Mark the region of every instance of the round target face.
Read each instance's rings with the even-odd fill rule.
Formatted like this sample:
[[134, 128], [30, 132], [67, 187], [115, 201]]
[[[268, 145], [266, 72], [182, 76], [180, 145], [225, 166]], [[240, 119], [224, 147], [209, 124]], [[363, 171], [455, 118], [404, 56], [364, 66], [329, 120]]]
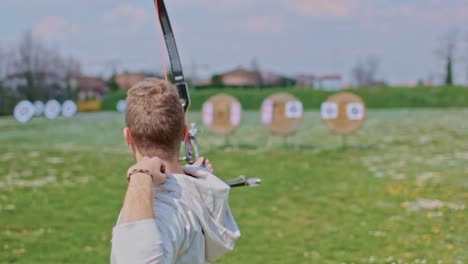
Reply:
[[287, 118], [302, 118], [302, 103], [299, 101], [287, 101], [285, 105], [285, 114]]
[[262, 111], [262, 122], [267, 128], [271, 133], [278, 135], [285, 135], [290, 134], [294, 132], [301, 126], [303, 119], [303, 106], [301, 102], [295, 97], [287, 93], [279, 93], [271, 96], [264, 100], [262, 106], [261, 113]]
[[125, 112], [126, 108], [126, 100], [119, 100], [117, 103], [116, 107], [117, 111], [121, 113]]
[[61, 110], [61, 106], [59, 102], [55, 100], [50, 100], [46, 103], [45, 108], [45, 116], [50, 119], [56, 119], [60, 114]]
[[365, 106], [361, 98], [349, 92], [342, 92], [333, 95], [328, 98], [326, 102], [322, 103], [321, 110], [321, 114], [322, 120], [325, 125], [331, 132], [339, 134], [349, 134], [359, 129], [364, 123], [366, 112]]
[[202, 121], [203, 125], [208, 126], [210, 126], [213, 122], [213, 103], [210, 101], [208, 101], [203, 104], [202, 113]]
[[21, 123], [25, 123], [29, 121], [34, 115], [35, 113], [35, 109], [32, 103], [26, 100], [23, 100], [18, 103], [15, 107], [14, 112], [14, 116], [17, 121]]
[[267, 99], [268, 100], [264, 100], [262, 104], [262, 111], [261, 109], [262, 115], [262, 123], [266, 125], [267, 125], [271, 124], [273, 117], [273, 103], [271, 100]]
[[203, 105], [202, 118], [203, 123], [207, 128], [208, 131], [221, 134], [226, 134], [230, 133], [239, 125], [241, 121], [242, 109], [241, 105], [236, 98], [231, 95], [221, 94], [210, 97]]
[[242, 110], [241, 105], [239, 102], [232, 102], [230, 106], [230, 121], [233, 126], [238, 126], [240, 123]]
[[35, 112], [35, 116], [39, 116], [43, 114], [44, 112], [44, 110], [45, 106], [43, 102], [39, 101], [35, 101], [34, 104]]
[[337, 118], [338, 116], [338, 106], [336, 103], [332, 102], [323, 102], [321, 106], [321, 116], [323, 120], [332, 120]]
[[348, 103], [346, 107], [347, 107], [347, 116], [349, 120], [362, 120], [364, 117], [364, 107], [361, 103], [357, 103], [353, 102], [352, 103]]
[[68, 100], [64, 102], [62, 106], [62, 115], [65, 117], [71, 117], [75, 115], [77, 111], [77, 107], [75, 103], [73, 101], [69, 100]]

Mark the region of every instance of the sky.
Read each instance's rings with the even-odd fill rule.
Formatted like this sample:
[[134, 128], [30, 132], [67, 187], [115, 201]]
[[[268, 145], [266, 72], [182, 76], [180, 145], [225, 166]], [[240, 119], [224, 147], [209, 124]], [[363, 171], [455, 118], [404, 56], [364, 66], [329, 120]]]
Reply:
[[[371, 56], [380, 59], [379, 76], [392, 83], [414, 82], [420, 79], [439, 78], [443, 72], [443, 62], [435, 55], [443, 36], [449, 31], [458, 30], [460, 38], [457, 53], [458, 57], [455, 67], [455, 82], [468, 83], [468, 0], [165, 0], [167, 5], [186, 75], [208, 76], [213, 73], [223, 72], [239, 66], [250, 67], [255, 58], [261, 70], [291, 75], [300, 74], [342, 74], [345, 82], [349, 82], [351, 69], [357, 62]], [[93, 75], [107, 74], [115, 67], [121, 71], [162, 71], [162, 65], [159, 28], [152, 0], [0, 0], [0, 47], [13, 47], [24, 33], [28, 31], [65, 55], [71, 55], [81, 61], [85, 73]]]

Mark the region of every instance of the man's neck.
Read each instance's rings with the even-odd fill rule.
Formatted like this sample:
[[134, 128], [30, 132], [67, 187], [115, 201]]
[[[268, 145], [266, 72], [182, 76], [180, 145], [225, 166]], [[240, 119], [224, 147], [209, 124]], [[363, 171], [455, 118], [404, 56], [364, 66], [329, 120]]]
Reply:
[[[180, 164], [177, 155], [177, 157], [170, 159], [161, 159], [163, 163], [165, 173], [178, 174], [183, 174], [184, 172]], [[143, 158], [137, 151], [137, 155], [136, 153], [135, 158], [137, 162], [141, 160]]]
[[177, 174], [184, 174], [184, 172], [178, 160], [178, 159], [174, 161], [164, 161], [163, 159], [163, 163], [165, 167], [165, 171], [166, 173]]

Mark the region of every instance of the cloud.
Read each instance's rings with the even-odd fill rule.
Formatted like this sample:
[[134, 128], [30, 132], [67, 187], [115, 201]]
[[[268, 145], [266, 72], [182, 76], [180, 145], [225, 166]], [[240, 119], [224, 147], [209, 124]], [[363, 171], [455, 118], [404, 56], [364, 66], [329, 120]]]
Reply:
[[245, 8], [256, 6], [261, 3], [268, 1], [276, 1], [274, 0], [254, 0], [256, 1], [248, 0], [215, 0], [217, 1], [209, 0], [200, 0], [196, 1], [190, 0], [172, 0], [165, 4], [168, 5], [172, 5], [172, 4], [180, 6], [184, 6], [191, 5], [190, 7], [203, 5], [204, 7], [215, 8], [219, 10], [219, 8], [228, 8], [232, 9]]
[[147, 22], [149, 17], [147, 12], [144, 8], [137, 6], [133, 4], [128, 3], [126, 4], [122, 4], [104, 13], [103, 18], [104, 22], [108, 25], [112, 25], [112, 28], [120, 31], [124, 30], [132, 32], [138, 31]]
[[284, 4], [291, 9], [296, 12], [306, 16], [319, 17], [344, 17], [349, 15], [360, 3], [366, 1], [349, 0], [345, 1], [331, 0], [300, 0], [292, 1], [284, 0], [283, 3]]
[[239, 29], [248, 31], [256, 33], [268, 33], [266, 34], [282, 32], [287, 28], [287, 24], [285, 19], [281, 17], [275, 16], [253, 16], [242, 21], [236, 20], [236, 23], [231, 23], [232, 27]]
[[33, 37], [36, 37], [51, 40], [60, 40], [66, 37], [70, 34], [76, 33], [80, 31], [80, 27], [79, 26], [68, 21], [65, 18], [56, 16], [49, 16], [35, 25], [32, 30]]
[[252, 31], [262, 33], [274, 33], [283, 31], [287, 26], [286, 22], [283, 18], [279, 17], [267, 16], [256, 16], [258, 17], [253, 17], [247, 20], [246, 22], [246, 26]]

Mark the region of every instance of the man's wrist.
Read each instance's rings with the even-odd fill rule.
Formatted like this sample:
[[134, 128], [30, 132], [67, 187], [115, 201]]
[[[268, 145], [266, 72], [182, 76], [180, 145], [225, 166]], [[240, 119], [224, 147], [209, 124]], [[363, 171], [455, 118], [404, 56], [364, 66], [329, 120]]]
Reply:
[[150, 170], [144, 169], [131, 169], [130, 171], [129, 169], [127, 176], [127, 180], [130, 181], [130, 177], [134, 174], [138, 173], [142, 173], [148, 175], [154, 180], [153, 175]]
[[128, 180], [129, 184], [134, 183], [139, 183], [143, 184], [148, 183], [152, 184], [153, 180], [153, 176], [150, 174], [145, 173], [141, 172], [136, 172], [129, 175]]

